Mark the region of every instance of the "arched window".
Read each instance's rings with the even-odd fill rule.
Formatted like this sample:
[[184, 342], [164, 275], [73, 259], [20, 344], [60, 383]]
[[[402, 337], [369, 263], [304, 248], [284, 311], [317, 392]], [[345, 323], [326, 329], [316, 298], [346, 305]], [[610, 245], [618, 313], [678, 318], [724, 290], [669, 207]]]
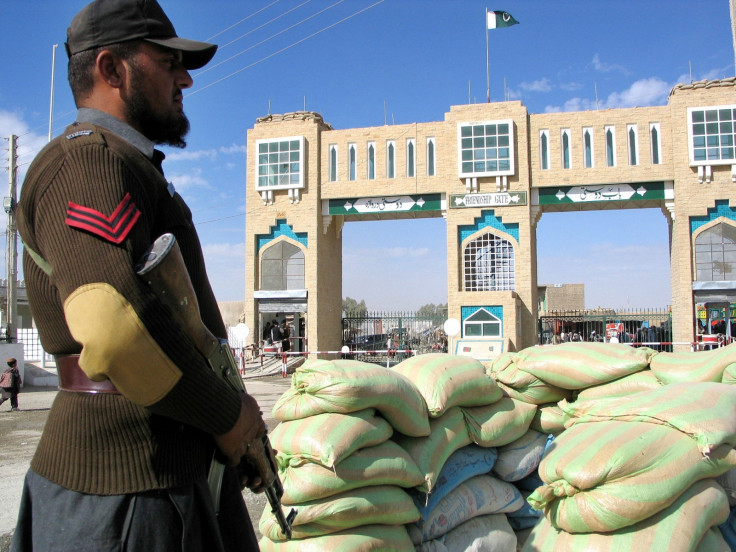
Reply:
[[736, 226], [727, 223], [721, 222], [703, 231], [696, 236], [695, 246], [696, 281], [731, 281], [736, 280]]
[[570, 148], [570, 139], [568, 130], [563, 130], [561, 135], [562, 147], [562, 165], [563, 169], [571, 169]]
[[395, 178], [395, 142], [390, 140], [387, 144], [387, 149], [386, 153], [387, 157], [386, 166], [386, 170], [387, 178]]
[[548, 131], [543, 129], [540, 133], [540, 168], [543, 170], [549, 170], [549, 146]]
[[606, 159], [608, 167], [613, 167], [616, 165], [615, 148], [615, 129], [612, 127], [607, 127], [605, 132], [606, 138]]
[[349, 180], [353, 181], [356, 180], [356, 173], [357, 155], [356, 148], [355, 144], [349, 144]]
[[593, 140], [592, 129], [585, 128], [583, 132], [584, 150], [584, 168], [593, 168]]
[[282, 290], [303, 289], [305, 285], [305, 257], [303, 251], [298, 247], [287, 241], [280, 241], [263, 251], [261, 266], [261, 290]]
[[464, 277], [465, 291], [488, 291], [515, 290], [515, 253], [513, 244], [507, 240], [489, 232], [467, 243], [464, 250]]
[[370, 179], [375, 179], [375, 144], [371, 142], [368, 145], [368, 151], [367, 178]]
[[427, 176], [435, 176], [435, 138], [427, 138]]
[[415, 175], [415, 143], [414, 139], [408, 139], [407, 142], [406, 152], [407, 162], [407, 177], [413, 178]]
[[329, 154], [330, 158], [329, 163], [329, 181], [333, 182], [337, 181], [337, 146], [334, 145], [330, 145], [329, 150]]

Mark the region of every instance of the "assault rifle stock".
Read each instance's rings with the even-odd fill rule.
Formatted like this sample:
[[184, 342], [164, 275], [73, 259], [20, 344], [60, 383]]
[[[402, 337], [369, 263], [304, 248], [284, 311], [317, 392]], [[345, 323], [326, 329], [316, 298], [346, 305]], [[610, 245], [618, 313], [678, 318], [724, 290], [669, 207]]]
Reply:
[[[198, 302], [177, 243], [173, 235], [167, 233], [158, 238], [140, 260], [136, 270], [163, 303], [169, 307], [216, 374], [228, 383], [231, 388], [240, 393], [247, 393], [231, 350], [226, 340], [220, 340], [209, 331], [200, 318]], [[277, 467], [268, 436], [264, 435], [262, 440], [250, 444], [254, 467], [264, 483], [267, 499], [285, 537], [291, 539], [291, 524], [297, 512], [293, 509], [285, 517], [281, 507], [283, 488], [277, 474]], [[217, 450], [211, 464], [208, 482], [216, 510], [219, 514], [221, 484], [225, 466], [218, 458]]]

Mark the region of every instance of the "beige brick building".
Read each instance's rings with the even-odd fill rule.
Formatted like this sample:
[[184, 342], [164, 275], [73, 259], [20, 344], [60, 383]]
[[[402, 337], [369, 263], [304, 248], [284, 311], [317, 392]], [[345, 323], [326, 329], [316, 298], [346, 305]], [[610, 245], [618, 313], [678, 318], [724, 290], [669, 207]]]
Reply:
[[267, 320], [294, 316], [294, 327], [307, 335], [309, 351], [338, 350], [341, 344], [342, 227], [351, 221], [398, 218], [444, 217], [446, 222], [449, 317], [461, 322], [452, 350], [486, 360], [504, 350], [515, 350], [536, 344], [537, 293], [536, 226], [545, 212], [660, 207], [668, 220], [671, 238], [672, 322], [675, 342], [692, 343], [697, 328], [696, 303], [729, 304], [736, 302], [736, 205], [730, 206], [736, 189], [736, 159], [734, 148], [736, 117], [736, 78], [675, 86], [666, 106], [531, 115], [519, 101], [455, 106], [438, 122], [336, 130], [317, 113], [303, 112], [263, 117], [248, 132], [246, 246], [245, 323], [259, 336]]

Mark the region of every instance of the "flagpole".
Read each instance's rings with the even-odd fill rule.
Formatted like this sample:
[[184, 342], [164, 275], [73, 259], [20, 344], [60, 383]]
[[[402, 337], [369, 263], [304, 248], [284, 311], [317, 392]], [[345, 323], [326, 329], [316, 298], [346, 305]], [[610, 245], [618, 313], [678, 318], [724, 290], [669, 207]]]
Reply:
[[486, 35], [486, 51], [487, 85], [487, 103], [490, 103], [490, 83], [489, 60], [489, 49], [488, 26], [488, 11], [486, 6], [485, 10], [486, 14], [484, 22]]

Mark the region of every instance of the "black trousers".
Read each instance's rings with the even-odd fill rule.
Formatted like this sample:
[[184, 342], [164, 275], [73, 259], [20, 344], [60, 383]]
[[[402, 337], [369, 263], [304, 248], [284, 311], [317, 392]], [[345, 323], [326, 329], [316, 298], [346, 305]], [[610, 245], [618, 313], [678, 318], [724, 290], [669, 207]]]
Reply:
[[220, 515], [216, 517], [205, 478], [190, 485], [173, 489], [150, 491], [136, 494], [105, 496], [83, 494], [63, 488], [43, 478], [30, 469], [26, 475], [17, 525], [10, 548], [11, 552], [121, 552], [125, 551], [156, 552], [180, 551], [185, 552], [205, 552], [258, 551], [258, 543], [233, 470], [227, 469], [223, 482]]

